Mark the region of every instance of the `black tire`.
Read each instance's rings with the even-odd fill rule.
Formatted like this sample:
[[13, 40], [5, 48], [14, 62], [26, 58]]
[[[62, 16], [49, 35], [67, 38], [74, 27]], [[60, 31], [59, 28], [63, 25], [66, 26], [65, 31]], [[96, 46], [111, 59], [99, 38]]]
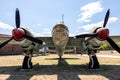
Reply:
[[90, 56], [89, 69], [99, 69], [100, 68], [98, 60], [95, 54], [94, 56]]
[[22, 64], [22, 69], [32, 69], [33, 67], [31, 60], [31, 57], [27, 56], [25, 56]]

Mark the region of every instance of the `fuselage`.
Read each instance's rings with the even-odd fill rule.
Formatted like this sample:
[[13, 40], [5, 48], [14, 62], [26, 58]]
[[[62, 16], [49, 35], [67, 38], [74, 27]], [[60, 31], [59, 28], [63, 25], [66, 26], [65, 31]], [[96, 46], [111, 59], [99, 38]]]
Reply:
[[65, 23], [61, 22], [59, 23], [57, 23], [53, 28], [52, 33], [52, 37], [54, 45], [55, 45], [57, 54], [61, 57], [63, 54], [67, 43], [69, 38], [69, 32], [67, 26], [63, 24]]

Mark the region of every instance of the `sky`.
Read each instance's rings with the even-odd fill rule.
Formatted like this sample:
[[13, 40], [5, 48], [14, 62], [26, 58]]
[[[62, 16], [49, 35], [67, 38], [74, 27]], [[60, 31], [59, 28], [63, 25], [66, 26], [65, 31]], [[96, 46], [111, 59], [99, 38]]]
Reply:
[[107, 10], [110, 9], [110, 17], [108, 23], [106, 27], [109, 28], [110, 32], [110, 36], [116, 35], [120, 35], [120, 9], [119, 4], [120, 6], [120, 0], [0, 0], [0, 34], [12, 34], [12, 29], [16, 28], [15, 27], [15, 9], [18, 8], [19, 8], [21, 21], [21, 27], [27, 27], [34, 35], [39, 36], [51, 36], [51, 32], [54, 25], [59, 22], [62, 21], [62, 14], [64, 14], [64, 21], [65, 25], [69, 28], [69, 34], [70, 36], [74, 36], [76, 35], [90, 32], [91, 29], [95, 27], [102, 27], [104, 18]]

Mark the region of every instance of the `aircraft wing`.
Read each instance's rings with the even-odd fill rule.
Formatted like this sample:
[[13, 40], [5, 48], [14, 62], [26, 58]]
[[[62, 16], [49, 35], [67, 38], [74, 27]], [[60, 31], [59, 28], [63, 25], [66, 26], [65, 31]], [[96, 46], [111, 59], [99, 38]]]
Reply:
[[[76, 39], [73, 37], [69, 37], [69, 39], [66, 47], [76, 47], [74, 46], [79, 47], [80, 47], [82, 43], [84, 40], [84, 38]], [[47, 47], [55, 47], [53, 42], [52, 37], [37, 37], [38, 39], [43, 40], [46, 44]]]
[[36, 37], [39, 39], [45, 42], [47, 47], [54, 47], [54, 44], [52, 40], [52, 37]]
[[66, 47], [80, 47], [82, 43], [84, 40], [84, 38], [75, 39], [74, 37], [69, 37], [69, 39]]

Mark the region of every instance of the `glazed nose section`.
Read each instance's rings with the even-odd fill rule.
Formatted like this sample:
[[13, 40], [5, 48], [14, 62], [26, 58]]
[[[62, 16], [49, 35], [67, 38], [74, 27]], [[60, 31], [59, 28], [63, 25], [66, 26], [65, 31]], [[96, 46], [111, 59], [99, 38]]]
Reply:
[[24, 36], [25, 32], [24, 30], [20, 28], [15, 28], [17, 29], [13, 29], [12, 34], [13, 38], [16, 40], [22, 40]]
[[98, 35], [98, 39], [102, 40], [106, 40], [108, 38], [109, 34], [109, 29], [107, 28], [101, 28], [97, 30]]

